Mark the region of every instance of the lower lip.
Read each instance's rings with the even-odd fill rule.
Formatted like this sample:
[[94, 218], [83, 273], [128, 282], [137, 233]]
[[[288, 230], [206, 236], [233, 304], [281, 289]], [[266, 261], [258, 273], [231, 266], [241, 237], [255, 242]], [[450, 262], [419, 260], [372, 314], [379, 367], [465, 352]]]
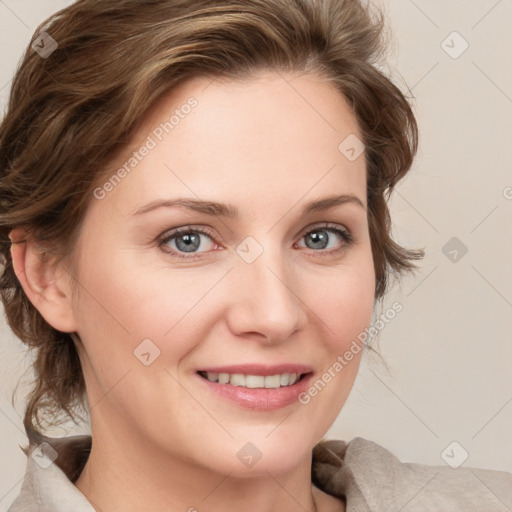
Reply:
[[220, 384], [216, 382], [212, 382], [196, 373], [198, 379], [212, 391], [219, 396], [240, 406], [250, 409], [260, 411], [267, 411], [276, 410], [298, 402], [298, 396], [308, 388], [312, 373], [306, 375], [299, 381], [292, 385], [278, 388], [248, 388], [240, 386], [234, 386], [230, 384]]

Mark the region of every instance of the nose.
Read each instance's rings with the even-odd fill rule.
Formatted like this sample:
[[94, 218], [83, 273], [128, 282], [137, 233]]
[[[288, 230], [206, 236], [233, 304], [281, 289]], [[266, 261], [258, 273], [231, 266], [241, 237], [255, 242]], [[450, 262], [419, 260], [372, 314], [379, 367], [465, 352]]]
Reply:
[[287, 340], [297, 331], [302, 330], [307, 323], [307, 307], [301, 295], [300, 281], [290, 262], [286, 260], [280, 248], [272, 251], [266, 250], [251, 264], [241, 259], [236, 263], [236, 267], [230, 274], [230, 287], [232, 291], [227, 317], [228, 324], [232, 332], [241, 337], [249, 337], [269, 344], [278, 344]]

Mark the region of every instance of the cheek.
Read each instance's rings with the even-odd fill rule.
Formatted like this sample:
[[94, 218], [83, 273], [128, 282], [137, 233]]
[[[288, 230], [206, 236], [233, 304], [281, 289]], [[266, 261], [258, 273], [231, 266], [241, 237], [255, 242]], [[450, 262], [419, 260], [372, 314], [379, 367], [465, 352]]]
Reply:
[[322, 436], [336, 418], [347, 399], [357, 375], [361, 357], [364, 351], [365, 331], [371, 321], [374, 306], [375, 284], [375, 274], [371, 255], [359, 253], [357, 257], [357, 265], [346, 265], [323, 282], [321, 289], [312, 286], [307, 293], [311, 298], [311, 304], [315, 304], [315, 312], [321, 317], [323, 329], [322, 338], [324, 351], [322, 361], [322, 371], [317, 375], [299, 401], [309, 412], [307, 413], [323, 419], [318, 426], [318, 435]]
[[[130, 417], [133, 424], [145, 425], [144, 429], [150, 428], [145, 419], [156, 415], [169, 424], [173, 424], [172, 416], [176, 403], [183, 402], [181, 387], [171, 375], [176, 375], [179, 364], [198, 343], [208, 337], [208, 325], [197, 317], [216, 305], [205, 295], [221, 275], [195, 275], [143, 264], [128, 253], [119, 253], [109, 260], [101, 257], [102, 252], [97, 252], [96, 265], [89, 262], [83, 266], [84, 271], [81, 277], [81, 292], [76, 305], [80, 328], [79, 334], [84, 344], [82, 362], [86, 378], [88, 398], [91, 404], [100, 404], [96, 414], [116, 414], [123, 418]], [[186, 423], [188, 418], [183, 418], [182, 423]]]
[[137, 349], [142, 342], [149, 339], [153, 344], [145, 342], [152, 353], [162, 355], [155, 366], [160, 366], [165, 361], [167, 366], [177, 363], [194, 345], [198, 339], [207, 338], [207, 327], [203, 321], [209, 312], [215, 312], [218, 308], [214, 295], [209, 293], [225, 272], [225, 269], [218, 268], [207, 271], [198, 269], [172, 269], [143, 257], [135, 257], [133, 252], [109, 250], [105, 247], [97, 247], [87, 253], [97, 255], [95, 259], [84, 257], [81, 263], [80, 296], [74, 308], [81, 328], [79, 333], [86, 344], [87, 353], [94, 367], [106, 374], [117, 365], [121, 368], [139, 367], [141, 362], [137, 359]]
[[340, 350], [368, 326], [371, 320], [375, 299], [375, 275], [372, 256], [368, 251], [360, 251], [352, 258], [355, 262], [348, 261], [324, 277], [321, 282], [311, 281], [304, 293], [313, 309], [321, 318], [324, 323], [325, 331], [325, 339], [332, 350]]

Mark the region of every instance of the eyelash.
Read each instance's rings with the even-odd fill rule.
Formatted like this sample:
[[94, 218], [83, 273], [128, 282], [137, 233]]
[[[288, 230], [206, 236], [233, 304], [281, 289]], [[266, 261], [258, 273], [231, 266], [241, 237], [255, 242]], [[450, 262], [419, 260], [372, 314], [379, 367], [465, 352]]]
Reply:
[[[201, 253], [189, 253], [197, 256], [186, 256], [182, 253], [174, 250], [171, 251], [163, 248], [169, 242], [183, 234], [202, 234], [207, 236], [216, 243], [212, 232], [208, 229], [203, 227], [197, 228], [190, 226], [184, 226], [173, 230], [164, 234], [162, 238], [158, 241], [158, 246], [166, 253], [185, 260], [194, 260], [202, 258]], [[311, 229], [303, 234], [300, 238], [301, 239], [310, 234], [319, 231], [329, 231], [338, 234], [345, 242], [342, 247], [332, 250], [316, 250], [309, 249], [320, 256], [332, 256], [343, 251], [346, 247], [351, 245], [354, 241], [353, 235], [347, 229], [335, 224], [326, 223], [321, 225], [315, 226]]]

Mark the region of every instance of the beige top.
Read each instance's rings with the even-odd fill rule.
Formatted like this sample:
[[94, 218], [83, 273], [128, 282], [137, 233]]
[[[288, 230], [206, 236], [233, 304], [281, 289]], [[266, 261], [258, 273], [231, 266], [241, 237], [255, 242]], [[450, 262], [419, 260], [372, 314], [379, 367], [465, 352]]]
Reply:
[[[453, 469], [448, 466], [429, 466], [413, 463], [402, 463], [386, 449], [372, 442], [359, 437], [348, 442], [332, 440], [320, 442], [313, 450], [312, 471], [312, 482], [323, 491], [346, 501], [346, 511], [351, 512], [435, 512], [512, 512], [512, 474], [506, 472], [468, 468]], [[75, 436], [67, 438], [51, 439], [51, 447], [43, 443], [28, 456], [27, 468], [21, 492], [7, 512], [94, 512], [93, 508], [82, 493], [72, 483], [78, 478], [89, 454], [91, 443], [91, 436]]]

